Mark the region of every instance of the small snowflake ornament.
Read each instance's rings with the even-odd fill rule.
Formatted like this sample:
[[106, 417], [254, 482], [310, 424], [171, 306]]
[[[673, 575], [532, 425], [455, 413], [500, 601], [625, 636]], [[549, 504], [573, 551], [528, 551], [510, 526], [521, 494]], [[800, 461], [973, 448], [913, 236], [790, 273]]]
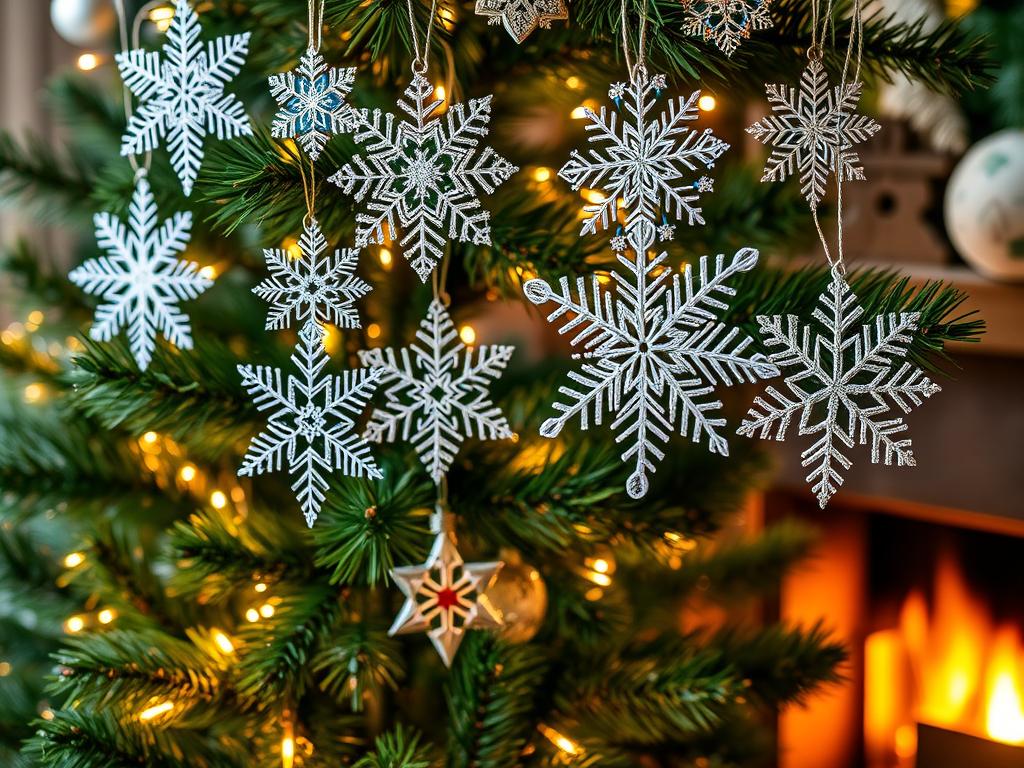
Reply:
[[424, 76], [416, 74], [398, 105], [412, 120], [399, 120], [378, 110], [354, 110], [354, 138], [366, 147], [366, 156], [358, 155], [328, 179], [365, 206], [356, 216], [356, 246], [383, 243], [388, 235], [398, 240], [399, 247], [424, 283], [443, 254], [443, 248], [450, 239], [477, 244], [490, 244], [489, 212], [481, 209], [480, 194], [490, 194], [518, 169], [488, 146], [479, 152], [478, 141], [487, 134], [490, 115], [490, 96], [469, 100], [468, 105], [454, 104], [442, 115], [436, 114], [443, 101], [434, 97], [434, 89]]
[[139, 174], [130, 204], [128, 225], [109, 213], [97, 213], [94, 217], [97, 240], [106, 255], [87, 261], [70, 273], [69, 279], [88, 293], [100, 296], [103, 302], [97, 309], [90, 336], [97, 341], [108, 341], [122, 329], [127, 330], [131, 352], [141, 370], [146, 370], [151, 360], [157, 332], [161, 333], [173, 345], [181, 349], [191, 349], [193, 345], [188, 317], [178, 309], [178, 302], [197, 297], [212, 285], [213, 281], [202, 273], [196, 263], [179, 260], [176, 255], [184, 250], [189, 240], [192, 219], [189, 212], [177, 213], [159, 225], [157, 209], [146, 176]]
[[160, 53], [137, 49], [119, 53], [116, 58], [124, 84], [139, 99], [139, 105], [129, 122], [122, 140], [121, 155], [136, 155], [153, 150], [163, 141], [167, 142], [173, 168], [180, 179], [186, 196], [190, 194], [203, 158], [203, 140], [211, 132], [221, 140], [252, 134], [251, 126], [242, 106], [234, 95], [224, 93], [225, 85], [239, 72], [247, 53], [249, 33], [219, 37], [204, 46], [199, 42], [200, 28], [197, 17], [187, 0], [176, 0], [174, 17], [168, 30], [162, 58]]
[[504, 623], [501, 614], [490, 602], [485, 594], [502, 566], [502, 562], [465, 563], [457, 549], [451, 515], [437, 512], [434, 517], [443, 519], [443, 530], [438, 530], [431, 550], [425, 564], [392, 568], [391, 575], [407, 599], [390, 629], [389, 635], [426, 632], [446, 666], [450, 666], [467, 630], [499, 627]]
[[269, 77], [271, 92], [280, 107], [272, 126], [272, 137], [295, 139], [312, 160], [316, 160], [332, 135], [345, 131], [351, 126], [352, 111], [345, 99], [354, 82], [355, 68], [339, 68], [329, 67], [320, 53], [310, 47], [301, 58], [299, 66], [293, 71]]
[[339, 249], [329, 256], [327, 243], [315, 218], [308, 217], [303, 234], [298, 242], [298, 256], [286, 249], [265, 249], [264, 254], [271, 276], [255, 287], [252, 291], [272, 305], [265, 324], [268, 331], [291, 327], [292, 318], [300, 325], [311, 319], [319, 323], [330, 323], [341, 328], [358, 328], [362, 326], [354, 303], [372, 290], [370, 285], [355, 274], [359, 253], [358, 249]]
[[591, 415], [598, 426], [608, 412], [618, 441], [627, 445], [620, 458], [635, 467], [625, 486], [631, 498], [643, 498], [649, 487], [648, 474], [654, 472], [664, 444], [674, 430], [698, 443], [705, 438], [709, 451], [728, 456], [728, 441], [720, 432], [726, 421], [715, 415], [722, 403], [712, 398], [716, 385], [728, 386], [777, 375], [778, 370], [763, 354], [751, 352], [752, 339], [735, 327], [723, 324], [717, 319], [735, 293], [728, 280], [755, 267], [759, 253], [746, 247], [729, 259], [702, 257], [696, 269], [687, 264], [681, 276], [664, 265], [666, 253], [648, 259], [647, 252], [654, 242], [655, 226], [641, 220], [627, 236], [633, 255], [617, 254], [624, 272], [613, 271], [614, 295], [593, 276], [589, 282], [578, 277], [574, 290], [563, 276], [557, 291], [544, 279], [529, 280], [523, 288], [528, 299], [536, 305], [555, 304], [547, 321], [560, 323], [559, 334], [572, 334], [570, 343], [583, 349], [572, 356], [582, 364], [568, 375], [572, 383], [559, 389], [564, 398], [553, 405], [558, 415], [545, 420], [540, 430], [543, 437], [556, 437], [567, 422], [578, 418], [582, 429], [588, 428]]
[[462, 442], [468, 437], [477, 436], [482, 439], [506, 439], [513, 435], [504, 414], [491, 400], [487, 390], [490, 382], [498, 378], [515, 351], [512, 346], [484, 345], [468, 349], [462, 342], [442, 302], [433, 300], [411, 346], [397, 350], [390, 348], [359, 351], [360, 364], [382, 373], [380, 381], [387, 398], [387, 405], [372, 412], [364, 437], [373, 442], [411, 441], [428, 472], [437, 484], [449, 468]]
[[712, 42], [727, 56], [731, 56], [743, 40], [749, 38], [752, 31], [759, 31], [773, 27], [769, 11], [770, 0], [682, 0], [686, 13], [682, 29], [683, 33], [693, 36], [700, 36]]
[[799, 89], [779, 84], [766, 85], [767, 98], [774, 112], [746, 129], [756, 139], [773, 147], [761, 181], [781, 181], [794, 174], [799, 174], [801, 191], [814, 210], [824, 197], [829, 174], [838, 171], [842, 181], [861, 180], [865, 178], [858, 154], [851, 148], [873, 136], [881, 128], [874, 120], [855, 112], [862, 88], [861, 82], [852, 82], [843, 86], [829, 87], [825, 71], [820, 61], [812, 59], [802, 75]]
[[299, 342], [291, 357], [300, 375], [288, 375], [284, 382], [282, 370], [265, 366], [239, 365], [238, 369], [246, 389], [259, 411], [272, 411], [265, 430], [253, 438], [238, 473], [241, 477], [281, 470], [286, 460], [288, 472], [295, 477], [292, 487], [302, 508], [307, 523], [311, 528], [317, 517], [328, 486], [327, 475], [336, 469], [346, 476], [379, 478], [383, 476], [371, 456], [369, 445], [355, 432], [355, 423], [378, 384], [381, 372], [366, 369], [346, 370], [339, 376], [322, 374], [328, 358], [323, 345], [323, 329], [314, 321], [308, 319], [299, 334]]
[[524, 42], [529, 35], [539, 27], [548, 30], [553, 20], [564, 20], [568, 18], [568, 11], [565, 0], [477, 0], [475, 10], [478, 15], [489, 17], [488, 24], [502, 24], [508, 33], [519, 43]]
[[798, 434], [816, 436], [811, 447], [802, 453], [802, 465], [811, 469], [807, 477], [822, 509], [844, 480], [840, 472], [853, 464], [844, 451], [857, 445], [871, 444], [871, 462], [915, 466], [910, 439], [902, 436], [907, 427], [901, 416], [941, 389], [907, 359], [908, 348], [918, 327], [919, 315], [911, 312], [880, 314], [872, 324], [857, 325], [863, 311], [842, 275], [835, 271], [813, 314], [815, 323], [801, 326], [797, 316], [761, 316], [757, 318], [765, 344], [774, 350], [769, 358], [786, 373], [787, 393], [770, 386], [763, 396], [758, 396], [737, 432], [748, 437], [783, 440], [791, 423], [798, 417]]
[[586, 206], [581, 235], [615, 227], [620, 199], [627, 213], [626, 228], [628, 234], [637, 221], [665, 221], [685, 218], [688, 224], [704, 223], [698, 204], [700, 193], [710, 190], [710, 180], [703, 174], [694, 174], [700, 168], [713, 168], [715, 160], [730, 146], [714, 136], [709, 129], [699, 132], [690, 130], [685, 124], [698, 118], [699, 90], [687, 98], [667, 99], [667, 112], [652, 113], [667, 82], [663, 75], [650, 76], [639, 67], [630, 83], [613, 83], [608, 94], [617, 104], [613, 112], [602, 106], [599, 114], [585, 109], [591, 143], [599, 146], [582, 153], [576, 149], [558, 174], [576, 190], [585, 187], [600, 190], [604, 200]]

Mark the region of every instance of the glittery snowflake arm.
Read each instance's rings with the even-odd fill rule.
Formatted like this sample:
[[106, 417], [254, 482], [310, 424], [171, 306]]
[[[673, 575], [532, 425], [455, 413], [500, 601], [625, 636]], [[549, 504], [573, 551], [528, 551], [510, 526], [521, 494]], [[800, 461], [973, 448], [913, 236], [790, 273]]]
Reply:
[[253, 437], [238, 472], [238, 476], [251, 476], [281, 469], [284, 457], [295, 455], [296, 429], [283, 423], [283, 418], [292, 413], [293, 407], [284, 394], [282, 383], [282, 370], [267, 366], [238, 365], [244, 389], [253, 398], [256, 408], [260, 411], [276, 409], [265, 429]]
[[482, 345], [467, 351], [461, 373], [453, 382], [452, 386], [464, 390], [473, 392], [476, 396], [467, 402], [462, 412], [466, 435], [476, 435], [483, 439], [504, 439], [510, 437], [512, 433], [506, 418], [499, 407], [492, 402], [486, 388], [489, 381], [499, 378], [514, 353], [514, 347], [506, 345]]
[[374, 409], [364, 431], [364, 437], [371, 442], [393, 442], [401, 436], [401, 440], [409, 440], [416, 427], [415, 419], [420, 412], [420, 402], [404, 397], [419, 387], [407, 347], [398, 351], [392, 348], [379, 348], [357, 352], [361, 366], [380, 371], [380, 383], [386, 394], [388, 407]]
[[155, 96], [164, 85], [161, 76], [161, 58], [158, 52], [141, 49], [135, 49], [117, 53], [115, 59], [124, 84], [138, 99], [145, 100]]

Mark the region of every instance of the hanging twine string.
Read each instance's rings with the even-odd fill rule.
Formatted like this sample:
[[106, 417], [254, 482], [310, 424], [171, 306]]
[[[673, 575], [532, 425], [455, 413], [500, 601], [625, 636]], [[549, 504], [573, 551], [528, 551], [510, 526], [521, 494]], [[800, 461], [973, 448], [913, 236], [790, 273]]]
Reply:
[[[837, 146], [834, 171], [837, 189], [837, 247], [835, 255], [832, 254], [818, 216], [817, 208], [812, 208], [812, 217], [827, 260], [832, 270], [842, 276], [846, 274], [843, 245], [842, 152]], [[854, 64], [853, 82], [857, 82], [861, 71], [863, 50], [863, 20], [861, 0], [854, 0], [853, 13], [841, 79], [837, 91], [841, 100], [847, 88], [850, 65]], [[830, 31], [834, 4], [829, 0], [823, 18], [820, 12], [820, 0], [812, 0], [812, 44], [808, 51], [808, 58], [812, 61], [822, 61], [824, 56], [823, 47]], [[842, 119], [842, 111], [837, 109], [836, 120], [838, 124]]]
[[412, 63], [412, 70], [414, 74], [423, 75], [427, 72], [430, 49], [431, 38], [436, 16], [437, 0], [432, 0], [431, 8], [422, 49], [420, 47], [414, 9], [412, 0], [407, 0], [411, 36], [414, 57]]
[[[314, 218], [317, 186], [314, 161], [309, 157], [308, 161], [309, 165], [308, 178], [305, 167], [306, 158], [299, 151], [298, 163], [303, 186], [304, 198], [306, 206], [306, 212], [303, 218], [304, 229], [310, 227]], [[324, 0], [308, 0], [308, 51], [315, 53], [319, 52], [322, 43]]]
[[315, 53], [320, 51], [322, 43], [323, 17], [325, 0], [320, 0], [319, 7], [316, 6], [315, 0], [310, 0], [308, 4], [308, 46], [309, 50]]
[[621, 0], [621, 21], [623, 54], [631, 80], [636, 78], [639, 73], [645, 69], [646, 63], [646, 38], [648, 19], [645, 0], [640, 12], [640, 23], [637, 49], [634, 56], [631, 52], [628, 28], [627, 0]]
[[[151, 0], [142, 6], [133, 18], [131, 28], [131, 36], [129, 33], [124, 0], [114, 0], [114, 7], [118, 19], [120, 48], [122, 52], [140, 48], [141, 26], [143, 21], [153, 9], [164, 4], [164, 0]], [[128, 156], [129, 163], [135, 173], [136, 179], [147, 173], [151, 165], [152, 152], [145, 152], [142, 166], [139, 165], [137, 157], [133, 155]], [[134, 112], [131, 92], [126, 86], [122, 85], [122, 96], [126, 120], [130, 122]]]

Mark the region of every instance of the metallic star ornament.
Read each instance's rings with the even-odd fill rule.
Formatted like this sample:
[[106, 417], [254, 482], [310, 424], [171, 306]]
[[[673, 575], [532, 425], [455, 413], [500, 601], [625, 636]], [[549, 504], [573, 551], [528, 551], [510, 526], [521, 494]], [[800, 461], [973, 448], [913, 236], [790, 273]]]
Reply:
[[493, 25], [502, 24], [511, 37], [521, 44], [538, 28], [549, 29], [552, 21], [568, 19], [568, 11], [565, 0], [477, 0], [475, 8], [476, 14], [488, 17], [488, 23]]
[[439, 505], [432, 518], [432, 530], [436, 536], [429, 556], [424, 564], [393, 568], [390, 575], [407, 598], [389, 631], [389, 636], [422, 632], [427, 634], [446, 666], [450, 667], [467, 630], [499, 627], [503, 625], [502, 615], [490, 602], [485, 594], [503, 565], [500, 561], [480, 563], [465, 563], [457, 549], [454, 528], [454, 515]]

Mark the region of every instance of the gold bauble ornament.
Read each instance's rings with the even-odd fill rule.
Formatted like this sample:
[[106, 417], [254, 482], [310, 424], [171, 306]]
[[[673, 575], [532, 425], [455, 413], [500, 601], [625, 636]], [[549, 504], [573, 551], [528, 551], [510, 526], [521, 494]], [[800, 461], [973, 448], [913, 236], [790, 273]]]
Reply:
[[524, 643], [532, 639], [540, 629], [545, 617], [548, 603], [547, 588], [538, 570], [529, 564], [524, 563], [520, 554], [513, 550], [501, 549], [500, 558], [505, 564], [492, 585], [487, 591], [487, 596], [493, 606], [501, 611], [504, 621], [503, 626], [496, 633], [511, 643]]

